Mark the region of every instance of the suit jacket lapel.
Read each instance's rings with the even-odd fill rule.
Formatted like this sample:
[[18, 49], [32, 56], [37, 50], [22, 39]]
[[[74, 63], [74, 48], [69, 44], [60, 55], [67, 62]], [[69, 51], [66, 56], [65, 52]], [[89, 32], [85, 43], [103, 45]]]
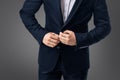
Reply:
[[[69, 22], [74, 15], [78, 8], [82, 2], [84, 0], [76, 0], [75, 4], [74, 4], [72, 9], [66, 21], [63, 25], [63, 27]], [[62, 15], [62, 11], [61, 13], [61, 17], [64, 17]], [[59, 4], [61, 4], [60, 2]], [[60, 7], [62, 6], [58, 6]], [[60, 1], [61, 0], [59, 0], [59, 1]], [[62, 8], [60, 8], [60, 9], [61, 9]], [[63, 18], [62, 19], [63, 21]]]
[[58, 13], [60, 14], [58, 14], [61, 20], [60, 21], [61, 25], [64, 24], [63, 19], [62, 11], [61, 6], [61, 0], [57, 0], [58, 11], [60, 11]]

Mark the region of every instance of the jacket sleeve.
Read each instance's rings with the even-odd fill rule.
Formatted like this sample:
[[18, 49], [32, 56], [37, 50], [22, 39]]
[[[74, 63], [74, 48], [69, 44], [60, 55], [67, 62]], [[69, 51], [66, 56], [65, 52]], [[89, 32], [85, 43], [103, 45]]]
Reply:
[[43, 3], [42, 0], [26, 0], [24, 3], [24, 4], [21, 10], [19, 11], [21, 19], [22, 19], [22, 21], [24, 24], [26, 28], [38, 42], [40, 44], [44, 36], [48, 31], [39, 24], [35, 17], [35, 13], [38, 11], [42, 4]]
[[93, 12], [94, 22], [95, 28], [89, 31], [90, 32], [82, 33], [75, 33], [77, 45], [76, 44], [76, 48], [82, 48], [87, 47], [93, 44], [94, 43], [95, 43], [103, 39], [104, 38], [110, 33], [111, 29], [110, 23], [109, 16], [107, 9], [106, 1], [104, 0], [96, 0], [95, 5], [94, 3], [94, 8]]

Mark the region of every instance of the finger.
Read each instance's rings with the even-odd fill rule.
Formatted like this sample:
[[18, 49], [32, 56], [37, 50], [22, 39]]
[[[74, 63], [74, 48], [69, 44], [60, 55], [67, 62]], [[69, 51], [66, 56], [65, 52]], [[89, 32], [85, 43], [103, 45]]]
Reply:
[[55, 33], [51, 33], [52, 35], [56, 35], [57, 37], [57, 34]]
[[48, 41], [48, 46], [53, 47], [57, 44], [49, 42]]
[[67, 44], [69, 39], [61, 36], [59, 36], [60, 41], [63, 43]]
[[51, 34], [50, 38], [58, 40], [59, 39], [58, 34], [52, 33], [52, 36]]
[[71, 34], [71, 31], [70, 30], [66, 30], [62, 33], [69, 34]]
[[60, 40], [62, 40], [60, 39], [67, 41], [65, 40], [69, 39], [61, 35], [59, 36]]
[[60, 31], [60, 35], [63, 37], [68, 38], [69, 36], [69, 34], [65, 34], [61, 32]]
[[61, 38], [60, 39], [61, 43], [66, 44], [67, 44], [67, 41], [65, 39]]
[[57, 40], [50, 38], [52, 39], [47, 40], [53, 43], [58, 44], [59, 40]]
[[48, 46], [53, 48], [54, 46], [49, 44]]
[[55, 33], [51, 33], [53, 34], [52, 35], [57, 36], [59, 35]]
[[63, 41], [65, 44], [66, 40], [62, 38], [60, 39], [62, 43]]

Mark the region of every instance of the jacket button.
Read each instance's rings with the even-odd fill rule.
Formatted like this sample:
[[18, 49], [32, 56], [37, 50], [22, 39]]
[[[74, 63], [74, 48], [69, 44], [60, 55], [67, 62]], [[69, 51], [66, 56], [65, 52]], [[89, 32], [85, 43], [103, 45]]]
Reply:
[[60, 49], [60, 46], [57, 46], [57, 49]]

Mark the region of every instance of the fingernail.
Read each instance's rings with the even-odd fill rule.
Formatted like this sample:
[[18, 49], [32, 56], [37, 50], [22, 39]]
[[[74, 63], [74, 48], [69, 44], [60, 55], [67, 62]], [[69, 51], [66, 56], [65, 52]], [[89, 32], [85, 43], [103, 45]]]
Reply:
[[62, 32], [59, 33], [62, 34]]
[[51, 33], [54, 34], [56, 33]]

